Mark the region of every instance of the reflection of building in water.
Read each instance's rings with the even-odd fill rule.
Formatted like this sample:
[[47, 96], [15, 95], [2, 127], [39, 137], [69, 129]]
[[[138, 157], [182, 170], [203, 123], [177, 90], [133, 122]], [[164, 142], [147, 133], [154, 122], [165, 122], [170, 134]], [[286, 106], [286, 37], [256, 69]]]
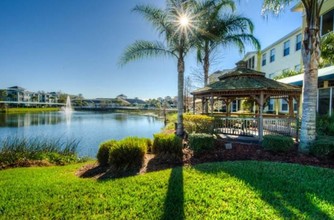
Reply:
[[47, 125], [51, 125], [60, 123], [64, 121], [65, 121], [65, 119], [61, 114], [52, 112], [47, 112], [49, 113], [28, 114], [0, 114], [0, 126], [3, 127], [21, 127], [32, 126]]

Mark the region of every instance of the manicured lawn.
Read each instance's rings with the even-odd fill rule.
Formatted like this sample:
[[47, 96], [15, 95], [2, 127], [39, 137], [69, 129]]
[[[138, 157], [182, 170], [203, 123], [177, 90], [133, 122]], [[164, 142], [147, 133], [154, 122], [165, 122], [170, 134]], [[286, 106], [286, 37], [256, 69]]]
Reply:
[[19, 168], [0, 171], [0, 219], [83, 219], [87, 218], [110, 219], [251, 219], [334, 219], [334, 170], [296, 165], [265, 162], [245, 161], [243, 162], [229, 162], [201, 164], [191, 168], [176, 168], [127, 178], [108, 180], [81, 179], [75, 176], [75, 172], [82, 164], [59, 167], [37, 168]]
[[6, 113], [14, 113], [12, 114], [21, 113], [36, 113], [43, 112], [58, 111], [61, 109], [57, 107], [48, 107], [46, 108], [11, 108], [3, 109], [2, 111]]

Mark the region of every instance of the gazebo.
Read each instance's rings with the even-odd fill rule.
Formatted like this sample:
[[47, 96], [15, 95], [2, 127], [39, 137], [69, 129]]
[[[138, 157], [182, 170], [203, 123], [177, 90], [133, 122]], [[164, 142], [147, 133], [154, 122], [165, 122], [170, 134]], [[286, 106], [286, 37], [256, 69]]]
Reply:
[[[224, 133], [235, 133], [241, 135], [245, 134], [250, 135], [249, 131], [253, 131], [253, 135], [258, 136], [259, 141], [262, 141], [263, 135], [265, 133], [283, 133], [298, 137], [298, 125], [301, 88], [296, 86], [282, 83], [276, 81], [265, 77], [265, 73], [246, 68], [248, 64], [244, 61], [239, 61], [235, 69], [219, 77], [219, 81], [213, 83], [192, 92], [193, 98], [193, 110], [195, 114], [195, 104], [196, 100], [201, 99], [202, 109], [202, 113], [204, 113], [205, 105], [209, 104], [211, 107], [211, 115], [214, 115], [213, 106], [215, 101], [222, 101], [226, 106], [226, 114], [222, 117], [218, 117], [221, 121], [220, 125], [215, 125], [215, 129]], [[236, 99], [249, 99], [254, 101], [258, 107], [258, 111], [249, 118], [244, 117], [234, 118], [230, 117], [229, 105]], [[268, 99], [283, 99], [287, 101], [289, 107], [289, 111], [287, 115], [280, 116], [277, 114], [265, 115], [265, 122], [264, 119], [263, 108]], [[297, 111], [294, 115], [293, 100], [297, 103]], [[294, 128], [292, 133], [293, 126]]]

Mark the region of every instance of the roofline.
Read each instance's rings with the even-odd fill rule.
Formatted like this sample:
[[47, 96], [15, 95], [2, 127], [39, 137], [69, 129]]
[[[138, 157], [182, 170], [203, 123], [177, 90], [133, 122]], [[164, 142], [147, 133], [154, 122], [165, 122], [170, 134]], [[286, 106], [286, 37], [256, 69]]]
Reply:
[[282, 37], [278, 40], [271, 44], [265, 48], [261, 50], [261, 54], [262, 53], [267, 50], [274, 46], [275, 45], [280, 44], [278, 43], [282, 42], [293, 35], [302, 30], [302, 27], [299, 27], [297, 28], [286, 35]]
[[300, 0], [297, 4], [290, 9], [292, 12], [303, 12], [303, 8], [304, 8], [302, 3]]
[[[276, 80], [279, 82], [291, 84], [296, 85], [302, 85], [304, 77], [304, 73], [289, 77], [287, 77], [282, 79]], [[318, 70], [318, 78], [325, 78], [331, 76], [333, 76], [334, 78], [334, 66], [330, 66]]]

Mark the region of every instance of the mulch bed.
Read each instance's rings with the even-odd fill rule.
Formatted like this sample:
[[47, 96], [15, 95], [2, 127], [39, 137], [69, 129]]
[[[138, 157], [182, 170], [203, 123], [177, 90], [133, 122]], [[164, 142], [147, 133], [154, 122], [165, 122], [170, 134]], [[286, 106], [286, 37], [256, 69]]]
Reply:
[[[152, 154], [146, 154], [144, 164], [142, 168], [134, 172], [121, 175], [122, 177], [150, 172], [181, 166], [191, 166], [202, 163], [209, 162], [246, 160], [269, 161], [291, 163], [316, 166], [334, 169], [334, 159], [329, 160], [324, 158], [320, 160], [314, 156], [302, 154], [298, 152], [298, 146], [296, 145], [292, 151], [284, 153], [276, 153], [264, 150], [260, 145], [237, 142], [232, 142], [232, 148], [228, 150], [224, 148], [226, 143], [231, 143], [223, 140], [217, 140], [213, 149], [207, 152], [203, 152], [198, 155], [194, 155], [193, 151], [187, 148], [183, 150], [183, 159], [171, 158], [167, 155], [158, 157]], [[98, 166], [98, 163], [87, 165], [78, 170], [76, 174], [81, 177], [87, 178], [106, 179], [115, 177], [114, 171], [109, 168]]]

